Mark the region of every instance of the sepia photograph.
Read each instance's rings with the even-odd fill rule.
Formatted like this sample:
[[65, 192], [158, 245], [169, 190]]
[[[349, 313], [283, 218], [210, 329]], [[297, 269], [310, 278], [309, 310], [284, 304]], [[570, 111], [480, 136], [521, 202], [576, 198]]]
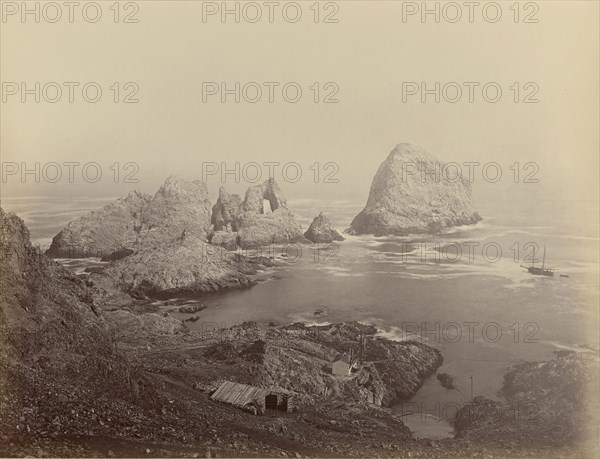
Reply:
[[0, 457], [181, 458], [600, 458], [600, 0], [401, 1], [389, 0], [204, 1], [200, 0], [0, 1]]

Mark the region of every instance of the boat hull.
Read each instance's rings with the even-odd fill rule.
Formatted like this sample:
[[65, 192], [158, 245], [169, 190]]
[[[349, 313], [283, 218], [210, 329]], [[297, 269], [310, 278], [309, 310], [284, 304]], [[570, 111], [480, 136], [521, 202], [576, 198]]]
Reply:
[[551, 270], [546, 269], [542, 268], [533, 267], [529, 267], [527, 268], [526, 268], [529, 273], [533, 275], [539, 275], [549, 277], [553, 277], [555, 273]]

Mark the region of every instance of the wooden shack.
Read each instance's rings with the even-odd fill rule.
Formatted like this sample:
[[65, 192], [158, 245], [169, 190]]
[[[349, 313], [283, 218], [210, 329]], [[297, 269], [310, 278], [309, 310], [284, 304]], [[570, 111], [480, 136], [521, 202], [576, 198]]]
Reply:
[[210, 399], [230, 404], [257, 415], [263, 415], [267, 409], [287, 412], [291, 412], [293, 408], [292, 399], [293, 393], [279, 389], [264, 389], [249, 385], [229, 381], [225, 381], [220, 386], [212, 395]]

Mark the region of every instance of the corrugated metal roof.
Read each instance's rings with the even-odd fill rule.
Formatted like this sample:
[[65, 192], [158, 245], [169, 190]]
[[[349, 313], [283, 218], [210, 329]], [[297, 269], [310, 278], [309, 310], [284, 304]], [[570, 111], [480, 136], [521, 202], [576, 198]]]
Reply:
[[269, 391], [245, 384], [236, 383], [231, 381], [224, 381], [211, 397], [214, 400], [229, 403], [233, 405], [242, 407], [250, 403], [256, 399], [263, 399], [271, 393]]

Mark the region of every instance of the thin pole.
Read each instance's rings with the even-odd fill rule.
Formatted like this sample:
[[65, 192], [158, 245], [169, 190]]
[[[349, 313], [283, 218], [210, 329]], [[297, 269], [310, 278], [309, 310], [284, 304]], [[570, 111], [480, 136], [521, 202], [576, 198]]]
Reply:
[[470, 387], [471, 397], [471, 401], [473, 401], [473, 377], [471, 374], [470, 379]]

